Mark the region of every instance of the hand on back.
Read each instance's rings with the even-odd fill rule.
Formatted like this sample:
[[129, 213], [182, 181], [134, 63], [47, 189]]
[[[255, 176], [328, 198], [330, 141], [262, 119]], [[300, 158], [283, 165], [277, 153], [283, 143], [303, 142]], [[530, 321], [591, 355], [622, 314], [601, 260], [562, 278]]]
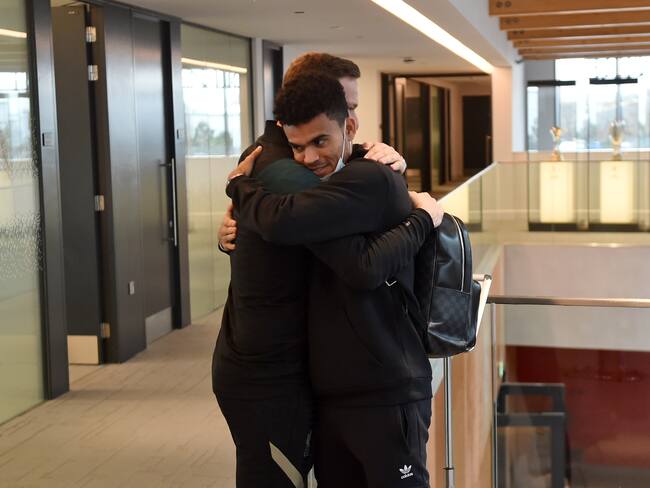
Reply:
[[218, 232], [219, 244], [222, 250], [229, 252], [234, 250], [236, 246], [234, 242], [237, 234], [237, 223], [232, 217], [233, 204], [230, 204], [225, 214]]
[[435, 228], [438, 227], [442, 222], [444, 210], [440, 204], [429, 193], [423, 192], [418, 193], [418, 192], [409, 191], [409, 195], [415, 209], [420, 208], [426, 211], [431, 217]]
[[393, 148], [385, 143], [376, 142], [374, 143], [364, 143], [363, 146], [368, 152], [365, 154], [364, 158], [389, 166], [394, 171], [403, 174], [406, 170], [407, 166], [403, 157]]

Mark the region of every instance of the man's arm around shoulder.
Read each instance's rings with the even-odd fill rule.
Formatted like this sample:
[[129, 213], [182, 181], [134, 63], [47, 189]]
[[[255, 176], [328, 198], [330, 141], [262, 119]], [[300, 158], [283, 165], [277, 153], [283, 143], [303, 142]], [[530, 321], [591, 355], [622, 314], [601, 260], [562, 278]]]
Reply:
[[391, 173], [389, 169], [370, 161], [355, 160], [316, 188], [292, 195], [275, 195], [265, 190], [258, 180], [242, 176], [233, 179], [227, 187], [227, 191], [239, 213], [239, 223], [258, 233], [266, 240], [279, 244], [291, 245], [318, 242], [353, 234], [374, 232], [382, 225], [384, 210], [388, 202]]

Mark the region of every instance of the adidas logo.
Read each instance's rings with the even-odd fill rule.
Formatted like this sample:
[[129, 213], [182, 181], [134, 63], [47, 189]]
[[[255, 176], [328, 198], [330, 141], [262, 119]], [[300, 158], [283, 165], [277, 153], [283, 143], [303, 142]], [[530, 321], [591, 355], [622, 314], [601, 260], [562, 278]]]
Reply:
[[402, 480], [413, 476], [414, 475], [411, 471], [412, 469], [412, 465], [406, 466], [405, 464], [403, 468], [399, 468], [400, 473], [402, 474], [401, 478]]

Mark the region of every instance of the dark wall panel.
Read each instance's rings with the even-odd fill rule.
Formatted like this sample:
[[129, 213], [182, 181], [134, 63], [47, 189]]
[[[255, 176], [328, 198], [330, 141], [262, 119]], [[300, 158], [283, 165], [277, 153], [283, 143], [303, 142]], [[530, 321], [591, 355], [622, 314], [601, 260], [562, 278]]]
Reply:
[[101, 321], [101, 314], [99, 279], [99, 261], [96, 222], [96, 213], [94, 207], [95, 182], [90, 99], [88, 86], [85, 32], [85, 9], [82, 5], [52, 8], [54, 40], [54, 55], [57, 99], [59, 155], [61, 185], [68, 335], [98, 335]]
[[404, 100], [404, 121], [405, 139], [404, 156], [411, 169], [416, 169], [420, 171], [421, 191], [431, 191], [429, 140], [429, 105], [428, 91], [422, 83], [407, 79], [406, 82], [407, 86], [406, 91], [407, 95]]
[[463, 154], [465, 175], [468, 176], [475, 173], [488, 166], [491, 162], [490, 140], [491, 136], [491, 96], [462, 96], [463, 124]]
[[33, 104], [35, 144], [34, 148], [40, 160], [42, 194], [41, 207], [43, 237], [42, 241], [43, 257], [42, 308], [44, 323], [44, 345], [46, 397], [53, 398], [69, 390], [68, 369], [63, 248], [57, 138], [55, 93], [50, 4], [48, 0], [31, 0], [29, 7], [33, 37], [33, 75], [31, 84], [35, 89]]
[[[138, 156], [133, 63], [132, 16], [129, 9], [105, 4], [100, 10], [96, 9], [94, 23], [98, 30], [97, 61], [100, 68], [100, 81], [97, 86], [98, 138], [100, 185], [106, 197], [106, 211], [103, 217], [104, 274], [106, 278], [106, 290], [107, 314], [111, 327], [111, 336], [106, 343], [107, 360], [111, 362], [123, 362], [146, 347], [143, 311], [141, 238], [140, 225]], [[134, 284], [134, 294], [130, 293], [130, 283]]]
[[172, 103], [171, 111], [173, 115], [172, 133], [172, 151], [175, 157], [176, 199], [178, 244], [176, 249], [177, 271], [177, 284], [176, 288], [178, 295], [175, 302], [177, 306], [175, 321], [175, 327], [183, 327], [190, 324], [191, 319], [190, 302], [188, 227], [187, 189], [185, 156], [186, 152], [185, 131], [185, 117], [181, 73], [182, 75], [180, 22], [174, 21], [169, 23], [169, 54], [171, 78], [170, 88], [171, 92], [167, 97]]
[[154, 18], [134, 16], [132, 22], [134, 39], [135, 93], [138, 143], [140, 212], [141, 220], [143, 281], [140, 287], [140, 294], [144, 293], [144, 315], [148, 317], [171, 307], [173, 303], [171, 276], [172, 271], [173, 221], [170, 200], [172, 192], [170, 183], [171, 171], [168, 165], [170, 160], [167, 144], [168, 133], [165, 107], [166, 85], [164, 65], [162, 22]]

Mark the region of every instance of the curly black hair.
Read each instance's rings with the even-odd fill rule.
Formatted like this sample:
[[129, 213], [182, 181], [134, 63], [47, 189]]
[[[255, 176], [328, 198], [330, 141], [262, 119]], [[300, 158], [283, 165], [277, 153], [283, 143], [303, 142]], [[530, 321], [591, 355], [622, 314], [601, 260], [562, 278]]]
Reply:
[[298, 125], [306, 123], [324, 112], [330, 120], [334, 120], [342, 125], [348, 116], [348, 108], [343, 87], [337, 79], [329, 75], [315, 72], [310, 72], [296, 76], [282, 86], [275, 99], [274, 114], [277, 120], [284, 125]]

